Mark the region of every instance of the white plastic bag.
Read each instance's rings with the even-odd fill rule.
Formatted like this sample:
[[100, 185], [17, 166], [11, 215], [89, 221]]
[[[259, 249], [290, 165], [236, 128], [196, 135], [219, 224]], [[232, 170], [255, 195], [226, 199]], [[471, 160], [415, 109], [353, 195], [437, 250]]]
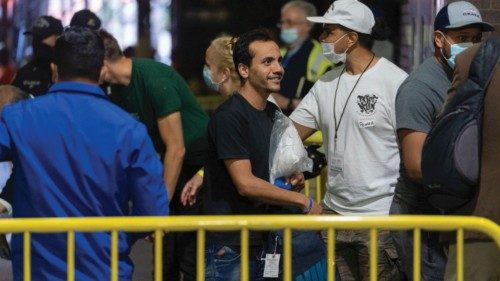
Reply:
[[270, 178], [270, 182], [274, 184], [276, 179], [282, 177], [287, 177], [296, 172], [312, 171], [313, 161], [309, 158], [298, 133], [295, 128], [291, 120], [280, 111], [276, 111], [274, 124], [271, 135], [269, 156]]

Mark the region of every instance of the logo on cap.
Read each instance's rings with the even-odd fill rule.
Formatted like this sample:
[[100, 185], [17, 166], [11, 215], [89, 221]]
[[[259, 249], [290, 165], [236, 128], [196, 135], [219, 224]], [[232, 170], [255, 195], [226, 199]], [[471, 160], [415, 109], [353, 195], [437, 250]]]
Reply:
[[475, 12], [477, 11], [471, 10], [466, 10], [463, 12], [463, 16], [473, 16], [478, 18], [478, 19], [482, 18]]

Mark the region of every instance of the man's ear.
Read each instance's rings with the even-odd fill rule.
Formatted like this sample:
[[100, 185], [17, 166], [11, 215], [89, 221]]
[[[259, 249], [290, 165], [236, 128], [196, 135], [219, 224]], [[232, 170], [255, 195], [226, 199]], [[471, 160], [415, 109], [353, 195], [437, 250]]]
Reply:
[[100, 72], [99, 81], [98, 80], [99, 85], [101, 85], [105, 82], [107, 81], [105, 80], [107, 71], [108, 70], [107, 65], [105, 62], [101, 68]]
[[435, 31], [434, 34], [434, 40], [435, 46], [441, 49], [443, 49], [444, 45], [444, 39], [445, 41], [444, 34], [439, 31]]
[[58, 68], [56, 64], [52, 63], [50, 65], [52, 73], [52, 75], [51, 79], [53, 83], [58, 82], [59, 79], [58, 74]]
[[238, 71], [241, 76], [245, 79], [247, 79], [249, 75], [249, 70], [248, 66], [247, 66], [242, 63], [241, 62], [238, 66]]
[[354, 45], [358, 44], [359, 37], [357, 33], [355, 32], [351, 32], [347, 34], [348, 40], [348, 47], [349, 49]]

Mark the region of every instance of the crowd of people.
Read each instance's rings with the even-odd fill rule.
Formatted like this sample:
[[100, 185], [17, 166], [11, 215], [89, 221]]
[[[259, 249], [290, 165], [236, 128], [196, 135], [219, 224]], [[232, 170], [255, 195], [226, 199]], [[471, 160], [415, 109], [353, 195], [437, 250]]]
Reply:
[[[428, 199], [428, 187], [423, 184], [422, 153], [425, 141], [444, 106], [466, 90], [475, 91], [465, 81], [488, 80], [483, 122], [480, 190], [463, 206], [447, 213], [478, 215], [500, 222], [495, 186], [498, 182], [500, 151], [495, 145], [500, 137], [494, 127], [500, 117], [496, 111], [500, 67], [487, 73], [479, 66], [499, 64], [500, 40], [492, 36], [484, 41], [481, 34], [495, 29], [483, 20], [477, 8], [469, 2], [457, 1], [444, 6], [435, 16], [433, 38], [435, 53], [409, 75], [390, 60], [376, 55], [372, 50], [376, 40], [386, 40], [386, 25], [376, 20], [371, 9], [357, 0], [336, 0], [322, 16], [318, 16], [315, 6], [303, 0], [293, 0], [282, 6], [279, 26], [282, 49], [267, 29], [254, 29], [237, 36], [223, 35], [216, 38], [207, 46], [203, 76], [208, 87], [224, 96], [225, 100], [210, 117], [205, 113], [182, 76], [169, 66], [151, 59], [126, 57], [114, 36], [102, 28], [100, 19], [88, 9], [75, 13], [68, 28], [63, 29], [61, 21], [50, 16], [39, 17], [25, 34], [32, 37], [34, 58], [17, 71], [11, 85], [0, 86], [0, 157], [5, 185], [0, 195], [0, 212], [16, 217], [58, 217], [287, 214], [360, 216], [408, 214], [443, 214]], [[303, 170], [283, 175], [284, 184], [271, 183], [269, 161], [270, 145], [276, 118], [281, 113], [288, 115], [301, 141], [321, 130], [327, 166], [326, 193], [320, 204], [301, 193], [305, 182]], [[413, 232], [378, 230], [377, 259], [378, 280], [413, 280]], [[367, 280], [369, 276], [369, 232], [365, 230], [339, 230], [335, 235], [336, 280]], [[239, 280], [241, 240], [238, 232], [208, 232], [206, 236], [205, 280]], [[292, 237], [292, 280], [326, 280], [326, 232], [294, 231]], [[110, 275], [110, 233], [77, 233], [75, 239], [75, 280], [108, 280]], [[455, 280], [456, 242], [440, 232], [421, 231], [421, 280]], [[33, 234], [31, 240], [32, 276], [39, 280], [66, 280], [66, 234]], [[163, 239], [163, 276], [165, 280], [196, 280], [196, 234], [192, 232], [167, 232]], [[263, 270], [279, 262], [274, 254], [283, 252], [282, 232], [253, 232], [249, 234], [249, 280], [280, 280], [283, 270]], [[500, 253], [493, 242], [482, 236], [470, 235], [466, 241], [465, 280], [497, 280], [499, 276]], [[129, 255], [132, 244], [149, 234], [119, 233], [119, 280], [132, 280], [133, 267]], [[9, 246], [0, 250], [1, 255], [12, 260], [14, 280], [23, 280], [23, 236], [15, 233]], [[311, 38], [314, 23], [323, 24], [320, 38]]]

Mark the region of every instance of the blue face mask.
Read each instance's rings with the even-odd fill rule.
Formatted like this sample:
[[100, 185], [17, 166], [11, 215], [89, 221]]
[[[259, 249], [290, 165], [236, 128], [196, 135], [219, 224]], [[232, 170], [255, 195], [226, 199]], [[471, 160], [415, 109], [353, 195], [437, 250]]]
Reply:
[[473, 45], [473, 43], [471, 42], [452, 44], [447, 40], [445, 35], [443, 33], [443, 37], [444, 37], [446, 42], [450, 45], [450, 57], [446, 58], [441, 50], [442, 55], [446, 60], [449, 66], [453, 69], [454, 69], [455, 65], [455, 60], [456, 56], [465, 50]]
[[298, 31], [296, 28], [282, 28], [280, 34], [280, 38], [284, 43], [289, 45], [295, 43], [298, 39], [299, 38]]
[[213, 81], [212, 78], [212, 74], [209, 68], [205, 65], [203, 69], [203, 77], [206, 85], [211, 89], [218, 92], [221, 84], [225, 81], [223, 80], [218, 83]]

